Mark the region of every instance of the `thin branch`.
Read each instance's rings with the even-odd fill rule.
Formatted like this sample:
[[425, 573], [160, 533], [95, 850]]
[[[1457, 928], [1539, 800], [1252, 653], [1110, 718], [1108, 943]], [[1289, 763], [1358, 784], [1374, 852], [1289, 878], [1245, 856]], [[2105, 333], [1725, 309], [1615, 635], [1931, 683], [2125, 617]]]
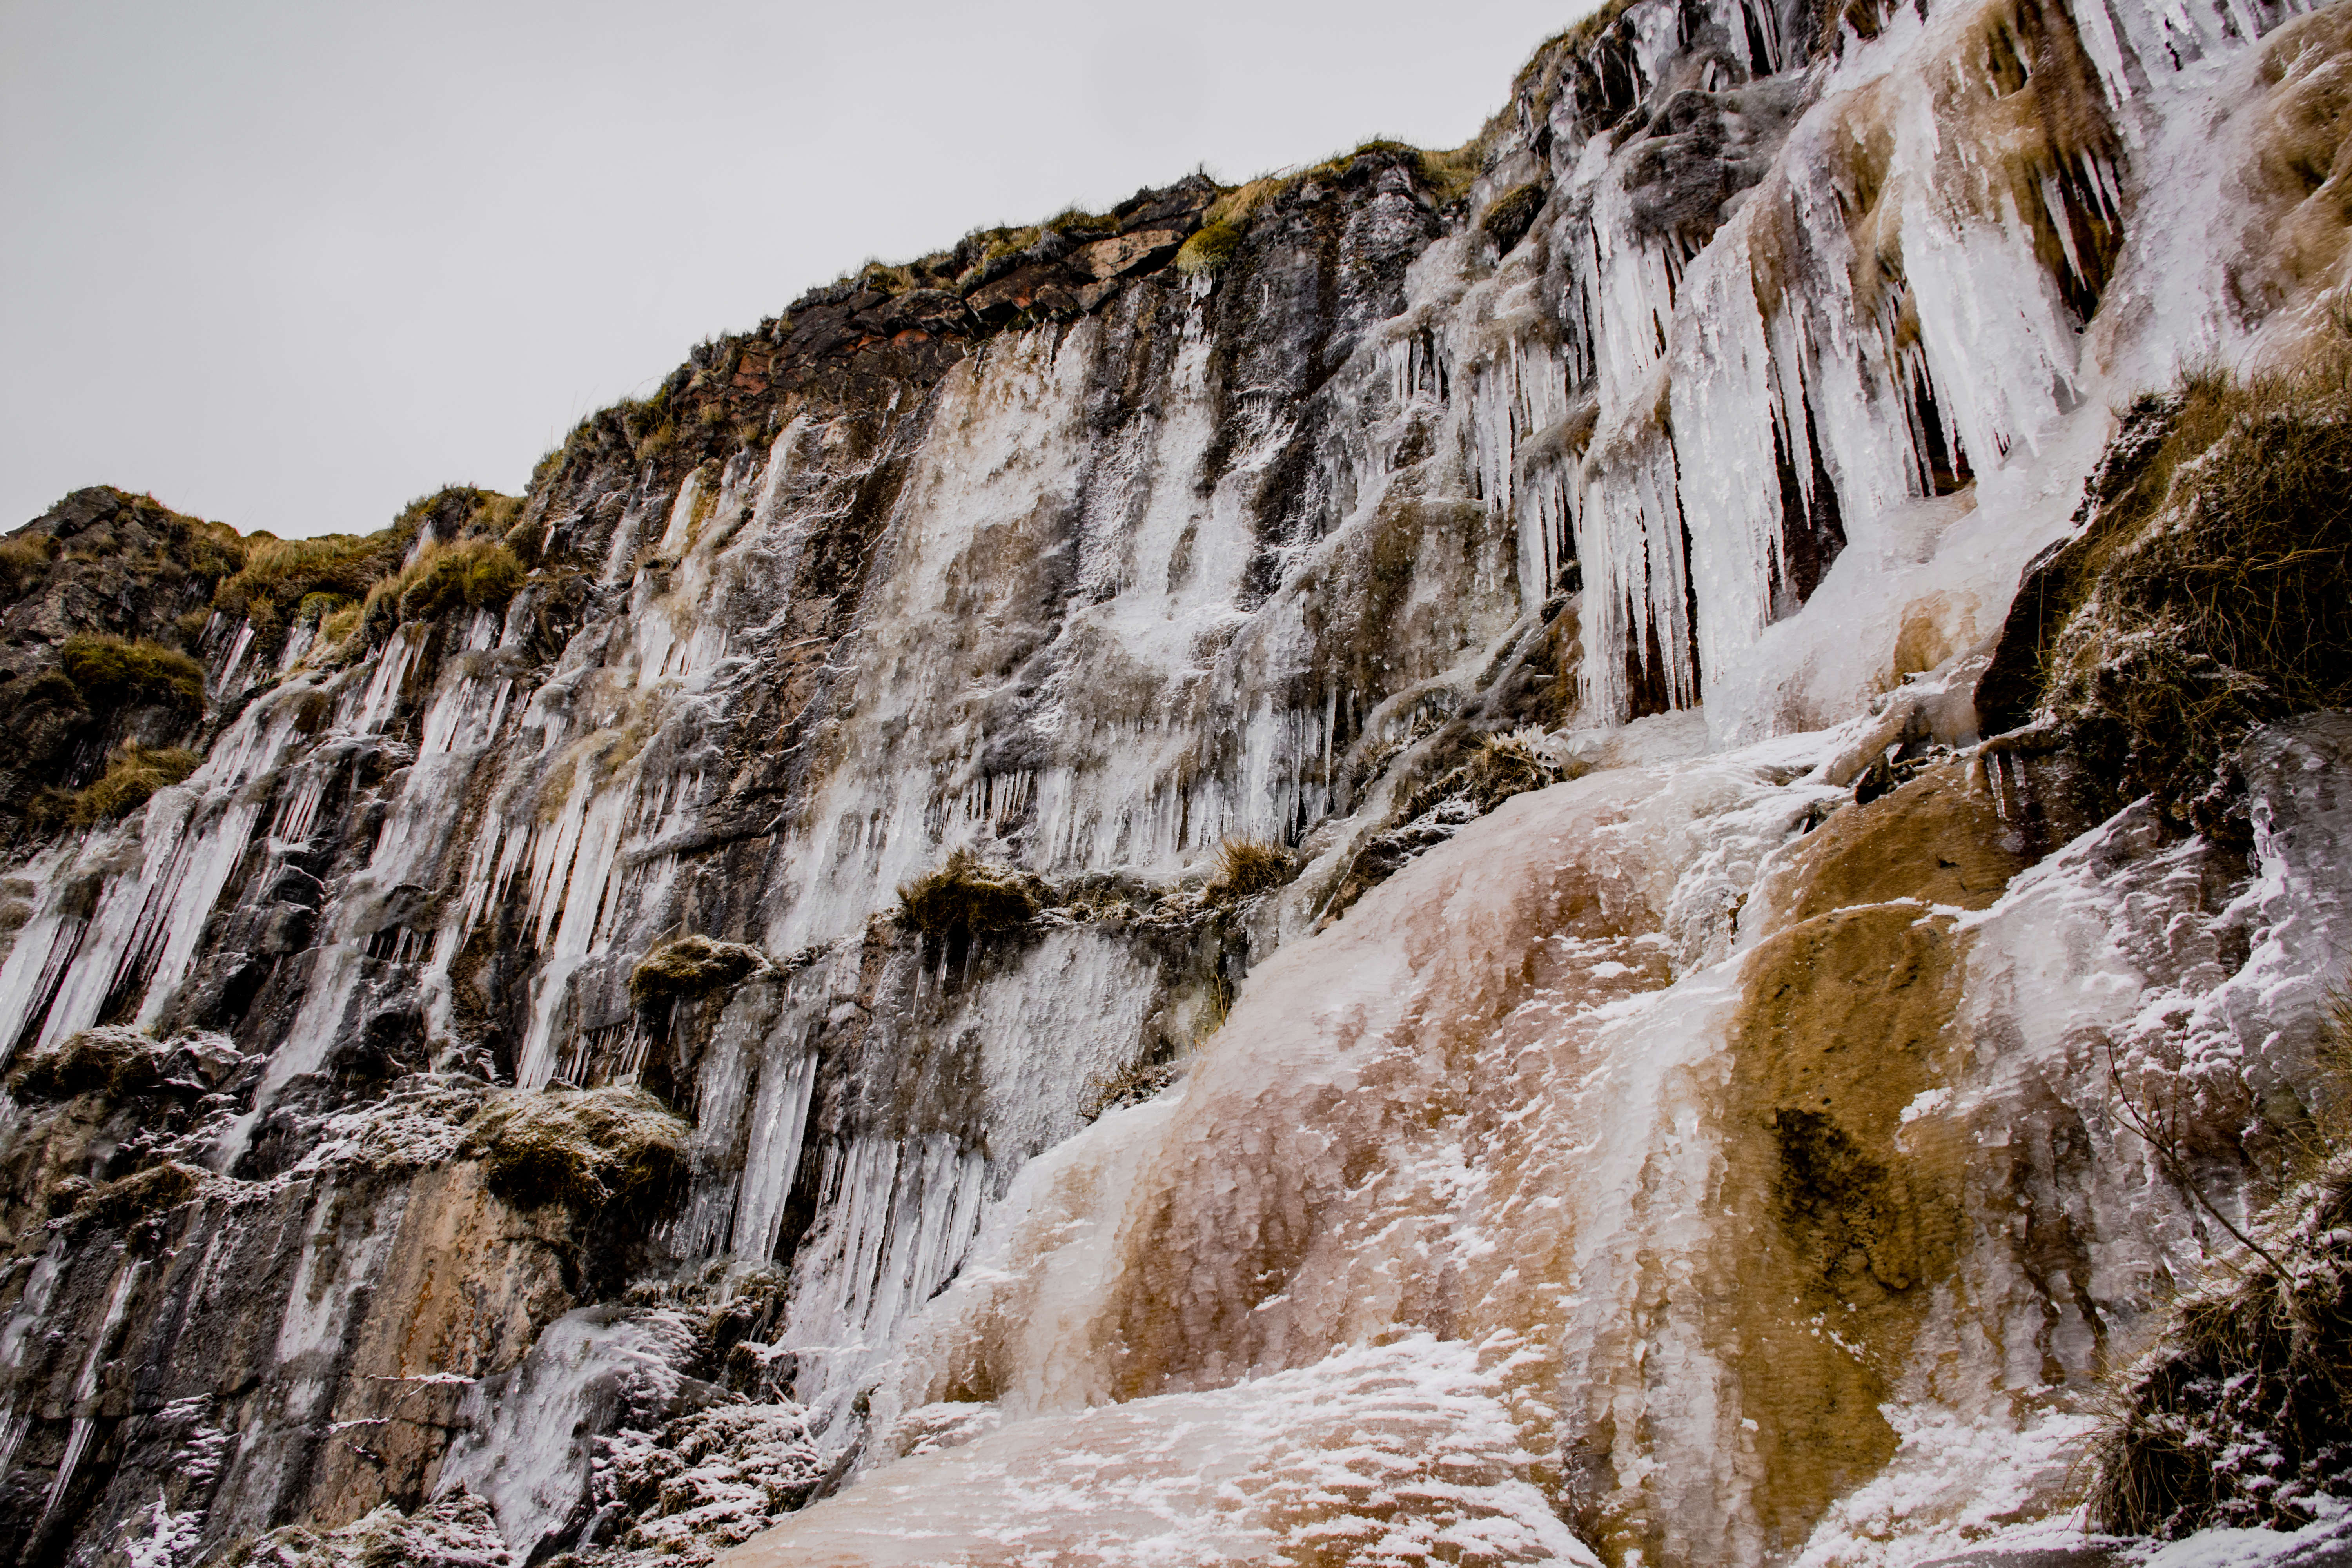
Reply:
[[[2150, 1125], [2148, 1117], [2126, 1089], [2119, 1071], [2112, 1041], [2105, 1042], [2109, 1077], [2126, 1122], [2155, 1151], [2168, 1175], [2241, 1244], [2262, 1259], [2283, 1282], [2288, 1274], [2277, 1258], [2245, 1232], [2208, 1198], [2200, 1184], [2190, 1176], [2178, 1152], [2177, 1135], [2169, 1127], [2161, 1135]], [[2168, 1122], [2176, 1122], [2179, 1115], [2177, 1086]]]

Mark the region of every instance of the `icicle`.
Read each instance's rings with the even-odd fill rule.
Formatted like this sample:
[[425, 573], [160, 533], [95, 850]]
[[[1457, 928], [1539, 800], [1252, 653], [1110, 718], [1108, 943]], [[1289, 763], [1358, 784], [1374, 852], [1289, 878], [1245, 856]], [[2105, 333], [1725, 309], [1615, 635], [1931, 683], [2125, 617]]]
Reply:
[[147, 1268], [146, 1259], [134, 1259], [119, 1268], [107, 1308], [68, 1398], [73, 1413], [66, 1447], [37, 1524], [45, 1521], [55, 1512], [71, 1483], [95, 1428], [97, 1417], [81, 1413], [96, 1395], [99, 1375], [110, 1358], [116, 1332], [121, 1324], [133, 1288]]

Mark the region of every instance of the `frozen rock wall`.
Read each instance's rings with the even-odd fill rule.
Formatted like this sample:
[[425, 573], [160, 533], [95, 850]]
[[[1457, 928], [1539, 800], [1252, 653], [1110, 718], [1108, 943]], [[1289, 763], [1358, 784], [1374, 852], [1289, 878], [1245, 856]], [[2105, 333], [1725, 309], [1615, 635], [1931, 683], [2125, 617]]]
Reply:
[[[587, 421], [512, 506], [470, 495], [414, 513], [373, 577], [290, 616], [235, 608], [231, 572], [126, 497], [84, 491], [9, 541], [11, 712], [52, 719], [35, 773], [86, 786], [121, 743], [184, 746], [194, 769], [122, 817], [25, 817], [10, 846], [0, 996], [7, 1272], [0, 1279], [0, 1539], [23, 1562], [191, 1563], [281, 1526], [330, 1531], [468, 1492], [520, 1557], [743, 1547], [748, 1561], [1462, 1560], [1696, 1563], [1915, 1559], [2059, 1512], [2089, 1388], [2217, 1242], [2208, 1215], [2130, 1129], [2151, 1095], [2180, 1103], [2212, 1201], [2242, 1212], [2301, 1101], [2343, 920], [2342, 724], [2309, 718], [2252, 744], [2252, 848], [2185, 837], [2148, 807], [2078, 817], [2012, 761], [1974, 759], [1973, 686], [2027, 563], [2067, 534], [2123, 400], [2206, 355], [2283, 353], [2324, 331], [2342, 260], [2343, 23], [2280, 5], [1993, 0], [1887, 11], [1634, 0], [1544, 46], [1479, 143], [1443, 156], [1382, 144], [1233, 192], [1194, 179], [1091, 217], [866, 272], [695, 354], [653, 399]], [[486, 1131], [519, 1095], [572, 1108], [637, 1084], [691, 1126], [658, 1184], [593, 1202]], [[203, 702], [142, 697], [102, 724], [42, 681], [71, 636], [180, 637], [202, 659]], [[961, 850], [1024, 914], [917, 930], [898, 895]], [[688, 935], [757, 952], [709, 982], [648, 985], [639, 966]], [[498, 541], [530, 569], [496, 593], [432, 587]], [[1277, 887], [1236, 880], [1234, 844], [1282, 850]], [[171, 597], [122, 586], [168, 533]]]

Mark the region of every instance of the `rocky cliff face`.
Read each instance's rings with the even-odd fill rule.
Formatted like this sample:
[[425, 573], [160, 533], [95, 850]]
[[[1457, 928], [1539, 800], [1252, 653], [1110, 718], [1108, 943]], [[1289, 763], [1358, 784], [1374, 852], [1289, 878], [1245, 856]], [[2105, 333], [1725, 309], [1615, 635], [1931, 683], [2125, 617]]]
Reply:
[[[133, 497], [84, 490], [5, 542], [6, 855], [0, 1125], [0, 1546], [25, 1563], [708, 1560], [778, 1561], [1917, 1561], [2063, 1521], [2094, 1392], [2262, 1200], [2335, 1094], [2319, 1064], [2352, 882], [2342, 696], [2230, 644], [2127, 624], [2118, 541], [2196, 534], [2236, 450], [2284, 416], [2250, 391], [2127, 404], [2215, 356], [2306, 375], [2338, 352], [2347, 26], [2334, 8], [2012, 0], [1888, 10], [1633, 0], [1539, 49], [1479, 142], [1445, 155], [1384, 144], [1234, 190], [1196, 180], [843, 280], [580, 427], [519, 498], [446, 490], [366, 540], [246, 540]], [[2158, 768], [2151, 718], [2093, 678], [2132, 637], [2237, 694]], [[2288, 552], [2342, 552], [2328, 521]]]

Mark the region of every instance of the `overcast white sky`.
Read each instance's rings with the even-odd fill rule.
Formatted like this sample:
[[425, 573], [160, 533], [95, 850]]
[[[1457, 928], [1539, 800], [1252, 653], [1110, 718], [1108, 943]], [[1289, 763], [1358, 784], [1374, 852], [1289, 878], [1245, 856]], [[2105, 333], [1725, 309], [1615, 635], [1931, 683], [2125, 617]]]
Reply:
[[1591, 8], [1591, 0], [1489, 0], [1471, 7], [1224, 0], [1133, 8], [1053, 0], [863, 6], [680, 0], [668, 4], [300, 0], [0, 0], [0, 530], [11, 529], [86, 483], [148, 490], [177, 509], [285, 535], [380, 527], [405, 500], [451, 481], [514, 489], [582, 414], [655, 383], [702, 337], [747, 327], [868, 258], [909, 258], [985, 224], [1036, 221], [1075, 202], [1100, 207], [1201, 164], [1228, 181], [1322, 156], [1374, 134], [1450, 147], [1474, 134], [1535, 44]]

